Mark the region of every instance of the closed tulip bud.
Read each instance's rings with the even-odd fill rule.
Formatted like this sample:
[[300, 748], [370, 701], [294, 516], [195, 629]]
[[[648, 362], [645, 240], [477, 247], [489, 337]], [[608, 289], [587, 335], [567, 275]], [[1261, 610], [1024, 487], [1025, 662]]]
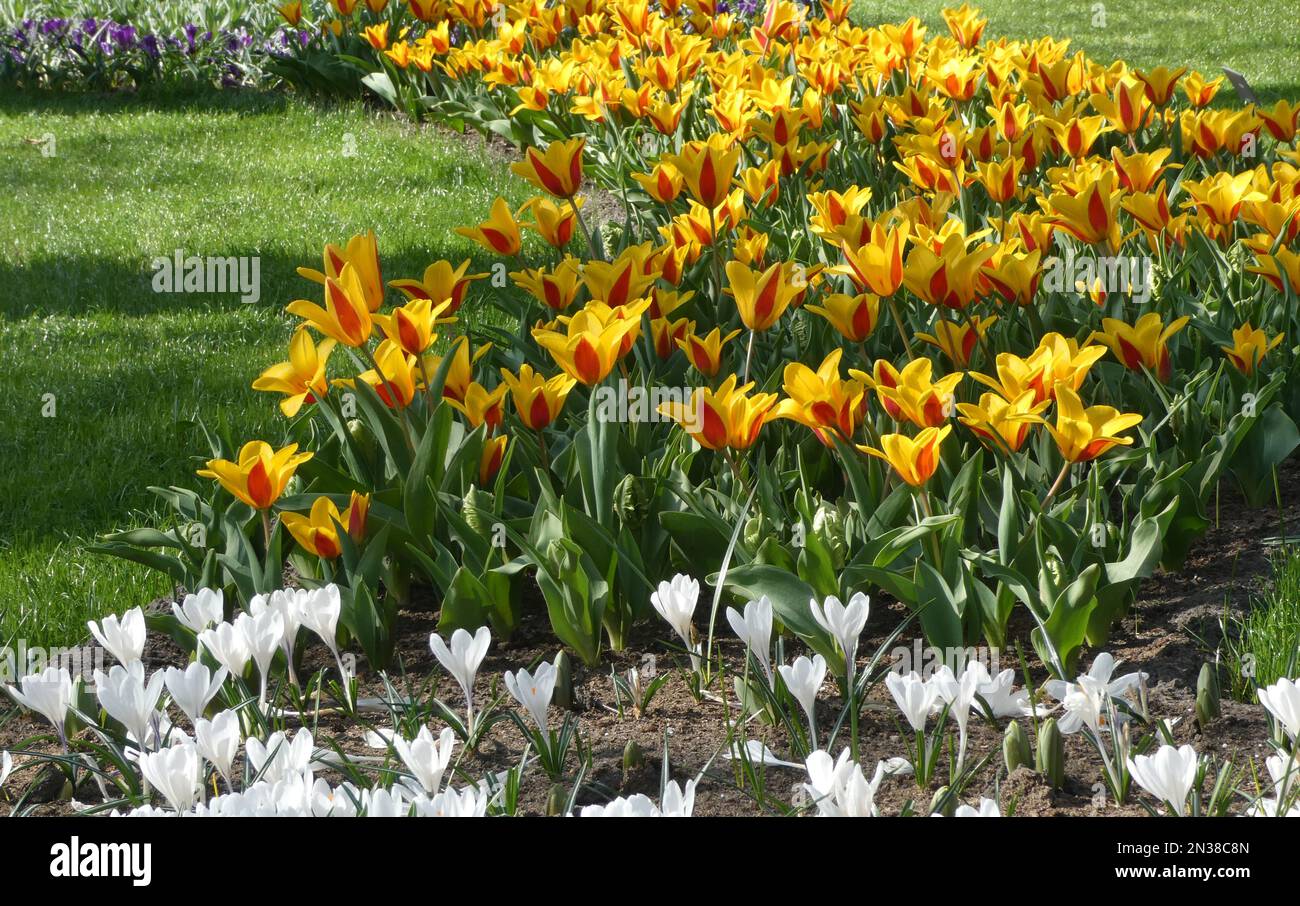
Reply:
[[635, 529], [639, 528], [648, 516], [651, 502], [644, 480], [639, 476], [628, 474], [620, 481], [615, 491], [614, 510], [625, 526]]
[[1195, 704], [1197, 722], [1202, 728], [1219, 716], [1220, 712], [1220, 690], [1217, 672], [1213, 664], [1206, 662], [1202, 667], [1198, 677]]
[[1053, 788], [1062, 788], [1064, 781], [1064, 748], [1063, 737], [1054, 718], [1047, 718], [1039, 729], [1036, 757], [1036, 768], [1047, 780]]
[[556, 679], [552, 702], [557, 707], [567, 710], [575, 710], [575, 699], [573, 683], [572, 662], [567, 652], [561, 650], [557, 655], [554, 661]]
[[1032, 763], [1032, 758], [1029, 743], [1021, 725], [1018, 721], [1012, 721], [1008, 725], [1004, 734], [1002, 750], [1007, 773], [1011, 773], [1021, 766], [1029, 767]]
[[462, 515], [469, 526], [477, 535], [485, 538], [491, 533], [491, 525], [484, 512], [493, 504], [493, 496], [472, 485], [463, 499]]

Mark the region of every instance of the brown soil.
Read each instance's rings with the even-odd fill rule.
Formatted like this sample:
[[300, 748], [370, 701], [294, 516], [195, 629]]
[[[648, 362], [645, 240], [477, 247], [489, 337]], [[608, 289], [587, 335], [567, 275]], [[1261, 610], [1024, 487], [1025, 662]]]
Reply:
[[[803, 771], [776, 767], [766, 770], [761, 790], [739, 788], [737, 767], [722, 756], [727, 737], [723, 704], [714, 699], [695, 700], [685, 680], [681, 659], [662, 643], [669, 635], [658, 621], [636, 627], [625, 652], [606, 652], [598, 669], [574, 664], [577, 726], [590, 759], [577, 800], [580, 805], [641, 791], [657, 801], [665, 747], [672, 777], [682, 782], [703, 772], [696, 794], [696, 815], [777, 815], [788, 808], [805, 776]], [[1202, 729], [1193, 720], [1196, 676], [1219, 638], [1219, 619], [1225, 610], [1241, 611], [1267, 579], [1269, 550], [1262, 539], [1279, 534], [1279, 511], [1249, 509], [1225, 487], [1218, 526], [1195, 546], [1185, 568], [1177, 574], [1159, 574], [1145, 583], [1135, 611], [1117, 627], [1107, 648], [1127, 666], [1150, 674], [1150, 716], [1176, 722], [1174, 737], [1245, 768], [1267, 755], [1267, 730], [1261, 707], [1224, 700], [1221, 717]], [[1019, 815], [1144, 815], [1132, 797], [1126, 806], [1094, 802], [1095, 785], [1100, 781], [1099, 759], [1082, 735], [1066, 737], [1067, 775], [1063, 789], [1052, 790], [1041, 776], [1023, 768], [1006, 777], [1000, 753], [1003, 727], [972, 720], [968, 763], [990, 756], [961, 799], [972, 804], [982, 795], [996, 796]], [[480, 705], [499, 697], [504, 708], [512, 705], [501, 682], [502, 672], [554, 657], [557, 647], [540, 600], [531, 602], [519, 632], [505, 645], [495, 643], [477, 677], [476, 698]], [[437, 626], [434, 613], [403, 612], [395, 688], [435, 691], [452, 708], [463, 712], [463, 695], [431, 655], [426, 639]], [[872, 690], [860, 722], [861, 759], [869, 773], [876, 760], [905, 754], [911, 740], [900, 735], [898, 714], [881, 683]], [[610, 672], [645, 666], [649, 654], [656, 655], [658, 669], [675, 672], [643, 715], [619, 714]], [[465, 780], [517, 765], [525, 743], [514, 723], [502, 719], [460, 764]], [[876, 800], [883, 813], [896, 813], [909, 803], [923, 813], [947, 770], [941, 767], [931, 788], [921, 792], [910, 776], [885, 780]], [[315, 731], [318, 741], [332, 739], [351, 754], [380, 754], [365, 747], [363, 725], [328, 715]], [[903, 605], [878, 599], [859, 651], [874, 652], [897, 622]], [[0, 724], [0, 748], [22, 749], [26, 738], [50, 731], [40, 720], [16, 712]], [[544, 814], [552, 785], [538, 767], [526, 773], [520, 797], [521, 813]], [[1282, 521], [1291, 532], [1300, 518], [1300, 469], [1293, 461], [1282, 470]], [[185, 654], [168, 639], [152, 638], [145, 660], [150, 669], [186, 662]], [[47, 782], [38, 796], [35, 814], [68, 814], [72, 809], [59, 782]], [[765, 741], [779, 757], [789, 757], [784, 730], [752, 721], [745, 735]], [[841, 703], [830, 680], [821, 693], [818, 725], [823, 737], [836, 718]], [[721, 618], [719, 628], [729, 672], [743, 667], [742, 648]], [[39, 769], [20, 754], [7, 788], [10, 796], [35, 778]], [[361, 661], [362, 696], [383, 696], [384, 686]], [[306, 653], [308, 669], [333, 665], [319, 644]], [[631, 741], [644, 753], [640, 764], [624, 772], [624, 752]], [[566, 787], [571, 788], [580, 764], [576, 749], [569, 756]], [[97, 789], [88, 782], [75, 797], [84, 804], [97, 801]], [[1035, 681], [1046, 677], [1039, 663], [1028, 664]], [[385, 728], [387, 715], [366, 715]], [[563, 719], [563, 712], [552, 708], [553, 724]], [[44, 742], [31, 749], [53, 751]], [[10, 807], [0, 800], [0, 815]]]

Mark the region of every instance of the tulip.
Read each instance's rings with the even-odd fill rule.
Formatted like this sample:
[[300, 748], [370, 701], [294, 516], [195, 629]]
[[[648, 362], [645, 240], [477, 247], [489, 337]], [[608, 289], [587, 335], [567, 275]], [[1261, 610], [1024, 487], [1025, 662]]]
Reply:
[[518, 377], [502, 367], [501, 374], [505, 386], [509, 389], [515, 409], [524, 425], [532, 430], [541, 431], [556, 419], [563, 407], [568, 395], [577, 382], [575, 378], [562, 374], [556, 375], [548, 379], [535, 372], [529, 364], [522, 364]]
[[1122, 413], [1110, 406], [1093, 406], [1085, 409], [1078, 395], [1064, 383], [1057, 383], [1055, 391], [1057, 407], [1056, 425], [1046, 424], [1067, 464], [1090, 461], [1118, 445], [1130, 445], [1134, 441], [1129, 437], [1121, 437], [1120, 433], [1141, 423], [1144, 417], [1134, 413]]
[[723, 336], [719, 328], [715, 327], [703, 338], [692, 333], [677, 341], [677, 345], [681, 348], [692, 365], [702, 374], [710, 378], [715, 377], [721, 368], [722, 349], [741, 332], [738, 328]]
[[982, 393], [978, 404], [962, 403], [957, 404], [960, 422], [968, 427], [983, 440], [990, 442], [995, 449], [1004, 452], [1018, 452], [1027, 438], [1029, 430], [1034, 424], [1043, 423], [1040, 414], [1050, 404], [1045, 400], [1035, 403], [1035, 393], [1031, 390], [1026, 390], [1010, 402], [997, 393]]
[[1191, 106], [1199, 108], [1207, 106], [1215, 97], [1224, 80], [1223, 76], [1207, 81], [1199, 71], [1192, 71], [1186, 77], [1181, 84]]
[[1300, 740], [1300, 680], [1281, 678], [1275, 683], [1257, 691], [1260, 701], [1292, 741], [1293, 744]]
[[1185, 206], [1193, 207], [1219, 226], [1230, 227], [1238, 217], [1244, 202], [1262, 199], [1263, 195], [1253, 190], [1252, 183], [1255, 174], [1252, 170], [1235, 175], [1221, 172], [1203, 180], [1184, 180], [1182, 184], [1192, 198]]
[[[652, 319], [650, 323], [652, 340], [656, 355], [662, 360], [666, 360], [671, 357], [676, 347], [689, 337], [693, 336], [696, 322], [685, 317], [673, 321], [666, 317], [657, 317]], [[687, 351], [688, 359], [691, 354]]]
[[723, 203], [731, 189], [731, 184], [743, 149], [738, 143], [730, 146], [726, 135], [714, 132], [707, 141], [691, 141], [684, 144], [680, 153], [666, 156], [667, 161], [673, 165], [681, 175], [691, 196], [707, 209], [713, 210]]
[[[364, 301], [366, 311], [375, 312], [382, 306], [385, 294], [375, 234], [371, 232], [351, 237], [344, 249], [329, 243], [324, 247], [324, 272], [298, 267], [297, 273], [325, 287], [331, 279], [347, 284], [350, 292], [355, 291], [358, 298]], [[345, 277], [345, 272], [350, 270], [353, 277]]]
[[726, 614], [728, 622], [734, 632], [744, 643], [749, 653], [757, 659], [770, 685], [773, 678], [770, 659], [771, 636], [773, 623], [773, 609], [771, 600], [765, 595], [758, 599], [748, 602], [742, 612], [729, 607]]
[[1233, 345], [1220, 347], [1233, 365], [1244, 375], [1248, 377], [1252, 376], [1268, 352], [1282, 342], [1284, 336], [1280, 333], [1270, 340], [1264, 331], [1253, 327], [1249, 322], [1233, 330]]
[[10, 695], [19, 705], [42, 716], [55, 727], [65, 748], [67, 744], [65, 732], [66, 718], [71, 705], [73, 692], [73, 681], [66, 667], [49, 666], [39, 674], [30, 674], [21, 678], [19, 682], [20, 690], [11, 685], [6, 687]]
[[871, 292], [883, 298], [893, 295], [900, 288], [905, 278], [903, 251], [911, 237], [910, 225], [906, 223], [888, 228], [878, 223], [872, 223], [868, 234], [859, 241], [850, 242], [846, 239], [840, 245], [846, 264], [832, 269], [833, 273], [846, 274], [852, 279], [859, 292]]
[[590, 307], [577, 313], [569, 320], [566, 333], [543, 328], [535, 328], [532, 334], [537, 343], [548, 351], [557, 364], [569, 375], [591, 388], [604, 380], [624, 353], [623, 346], [624, 340], [640, 327], [640, 314], [649, 306], [649, 300], [642, 300], [622, 310], [625, 317], [616, 317], [612, 313], [603, 316], [601, 311]]
[[319, 346], [313, 343], [309, 332], [304, 328], [298, 328], [290, 343], [289, 360], [269, 367], [252, 383], [254, 390], [284, 394], [285, 398], [280, 401], [280, 409], [287, 419], [295, 417], [305, 403], [314, 403], [328, 392], [328, 384], [325, 377], [326, 364], [336, 343], [333, 339], [322, 340]]
[[312, 458], [312, 453], [297, 453], [298, 445], [292, 444], [274, 451], [269, 444], [261, 441], [250, 441], [241, 448], [236, 462], [219, 459], [208, 460], [205, 469], [196, 472], [201, 477], [212, 478], [240, 501], [258, 510], [267, 510], [279, 499], [298, 466]]
[[899, 709], [914, 731], [919, 734], [924, 733], [926, 723], [939, 695], [937, 686], [922, 679], [914, 670], [905, 675], [892, 671], [885, 677], [885, 682]]
[[448, 298], [436, 304], [430, 299], [414, 298], [404, 305], [393, 309], [390, 315], [374, 315], [373, 319], [389, 340], [408, 355], [419, 356], [426, 352], [437, 338], [436, 325], [455, 319], [444, 317], [449, 313], [452, 303]]
[[843, 294], [832, 294], [823, 299], [823, 305], [808, 305], [805, 309], [823, 317], [846, 339], [852, 342], [863, 342], [871, 335], [879, 321], [880, 298], [872, 293], [860, 293], [854, 296]]
[[230, 623], [223, 622], [199, 634], [198, 643], [220, 664], [226, 668], [232, 677], [241, 677], [252, 655], [247, 639], [241, 629]]
[[474, 701], [473, 690], [476, 674], [484, 659], [491, 642], [491, 632], [487, 626], [480, 626], [472, 636], [464, 628], [459, 628], [452, 634], [450, 648], [436, 632], [429, 636], [430, 649], [439, 662], [459, 683], [466, 698], [467, 706], [466, 732], [472, 735], [474, 719]]
[[293, 0], [293, 2], [284, 3], [277, 6], [277, 10], [289, 27], [297, 27], [302, 19], [303, 7], [301, 0]]
[[339, 535], [339, 525], [345, 527], [349, 535], [358, 542], [363, 538], [369, 504], [369, 495], [360, 495], [353, 491], [350, 505], [341, 513], [331, 499], [323, 495], [314, 501], [309, 515], [285, 512], [282, 516], [282, 522], [293, 537], [306, 551], [318, 557], [331, 560], [340, 557], [342, 550]]
[[143, 662], [135, 661], [129, 667], [115, 666], [106, 674], [98, 670], [94, 671], [95, 690], [100, 703], [109, 716], [121, 723], [132, 737], [143, 747], [156, 713], [164, 684], [163, 671], [156, 671], [146, 684]]
[[141, 773], [145, 780], [162, 794], [177, 813], [187, 812], [196, 802], [200, 788], [200, 767], [198, 750], [192, 744], [185, 743], [169, 747], [153, 753], [142, 754], [138, 762]]
[[548, 272], [547, 268], [528, 269], [508, 274], [516, 284], [543, 303], [553, 312], [562, 312], [571, 306], [577, 295], [582, 274], [581, 265], [574, 257], [566, 255], [563, 260]]
[[487, 486], [497, 474], [504, 459], [509, 442], [509, 437], [500, 434], [485, 441], [481, 450], [478, 474], [479, 486]]
[[220, 690], [228, 675], [228, 670], [224, 667], [220, 667], [213, 676], [209, 668], [198, 661], [193, 661], [184, 670], [174, 667], [169, 667], [162, 671], [166, 687], [173, 701], [193, 724], [201, 718], [208, 705]]
[[478, 243], [490, 252], [507, 257], [513, 256], [519, 253], [522, 244], [519, 224], [505, 200], [499, 197], [493, 203], [488, 220], [475, 227], [464, 227], [456, 228], [455, 232]]
[[568, 206], [560, 206], [548, 199], [540, 196], [532, 199], [525, 204], [520, 212], [529, 211], [533, 216], [534, 222], [520, 224], [525, 228], [535, 230], [547, 244], [561, 251], [567, 247], [572, 238], [584, 200], [580, 198], [572, 198]]
[[383, 22], [375, 25], [366, 27], [363, 31], [363, 36], [366, 41], [373, 49], [382, 51], [388, 47], [388, 22]]
[[977, 317], [968, 322], [954, 322], [941, 319], [934, 326], [935, 334], [917, 333], [916, 338], [942, 351], [957, 368], [966, 368], [970, 363], [971, 355], [980, 338], [984, 336], [990, 326], [997, 321], [997, 316]]
[[762, 272], [751, 269], [737, 261], [729, 261], [725, 268], [731, 291], [743, 322], [750, 331], [759, 332], [766, 330], [775, 324], [798, 294], [789, 281], [787, 270], [781, 263], [774, 263]]
[[377, 367], [363, 372], [354, 379], [340, 379], [335, 382], [341, 386], [355, 387], [357, 379], [369, 385], [388, 407], [394, 409], [404, 409], [414, 401], [417, 391], [418, 373], [422, 370], [429, 373], [419, 357], [406, 354], [396, 342], [385, 339], [374, 352], [374, 362]]
[[120, 620], [116, 615], [110, 615], [99, 622], [89, 621], [87, 625], [93, 637], [124, 666], [128, 666], [141, 660], [146, 639], [146, 628], [143, 610], [139, 607], [126, 612]]
[[964, 2], [961, 7], [954, 9], [943, 9], [942, 15], [953, 37], [961, 47], [968, 50], [974, 48], [980, 41], [988, 20], [980, 17], [980, 11]]
[[692, 619], [697, 603], [700, 589], [698, 580], [683, 574], [676, 574], [670, 582], [660, 582], [656, 591], [651, 594], [650, 601], [655, 610], [673, 629], [682, 641], [690, 654], [693, 670], [699, 670], [699, 645]]
[[864, 387], [858, 380], [845, 381], [839, 378], [839, 366], [842, 350], [836, 348], [828, 354], [816, 372], [797, 362], [788, 363], [783, 374], [783, 388], [790, 398], [781, 402], [774, 411], [776, 418], [790, 418], [803, 424], [812, 430], [824, 445], [833, 446], [832, 437], [836, 435], [848, 442], [854, 433], [858, 419], [865, 410], [863, 402]]
[[813, 618], [835, 641], [845, 658], [846, 672], [846, 691], [852, 689], [855, 670], [856, 654], [859, 638], [866, 624], [869, 614], [869, 597], [861, 592], [856, 592], [845, 606], [834, 596], [827, 596], [820, 605], [813, 598], [809, 603]]
[[609, 309], [627, 312], [627, 306], [639, 305], [638, 300], [650, 295], [655, 281], [654, 253], [648, 242], [626, 248], [613, 262], [591, 261], [581, 267], [581, 278], [592, 299], [603, 303]]
[[307, 300], [294, 300], [285, 310], [304, 319], [307, 325], [349, 347], [358, 348], [365, 345], [373, 332], [373, 320], [359, 272], [349, 263], [344, 265], [338, 277], [327, 277], [324, 282], [325, 307]]
[[507, 689], [513, 698], [529, 712], [542, 737], [549, 737], [547, 718], [547, 711], [554, 689], [556, 674], [554, 666], [548, 662], [543, 662], [533, 674], [522, 668], [513, 673], [506, 672], [504, 678]]
[[1107, 244], [1112, 252], [1117, 252], [1123, 240], [1118, 215], [1123, 193], [1115, 190], [1116, 175], [1106, 170], [1077, 195], [1061, 193], [1051, 195], [1046, 203], [1051, 222], [1055, 228], [1070, 234], [1082, 242], [1091, 245]]
[[669, 204], [677, 198], [685, 184], [680, 172], [670, 163], [662, 162], [657, 164], [649, 173], [632, 173], [632, 178], [637, 181], [651, 198], [663, 204]]
[[487, 273], [467, 274], [471, 261], [467, 259], [454, 269], [448, 260], [438, 260], [425, 269], [421, 280], [393, 280], [389, 285], [398, 290], [411, 300], [427, 300], [436, 304], [451, 301], [445, 315], [455, 314], [463, 303], [469, 286], [472, 282], [488, 277]]
[[534, 147], [527, 148], [524, 154], [524, 160], [510, 165], [511, 171], [538, 188], [558, 198], [569, 199], [576, 194], [582, 182], [583, 172], [582, 155], [586, 140], [583, 136], [568, 140], [552, 142], [543, 153]]
[[1167, 105], [1171, 99], [1178, 81], [1187, 71], [1186, 66], [1172, 71], [1161, 65], [1147, 72], [1138, 70], [1134, 73], [1136, 78], [1142, 82], [1145, 88], [1147, 98], [1154, 104], [1160, 107]]
[[220, 622], [223, 618], [223, 592], [219, 589], [202, 588], [195, 593], [185, 595], [182, 601], [172, 603], [172, 612], [179, 623], [198, 635], [210, 626]]
[[940, 460], [940, 445], [952, 430], [950, 424], [939, 428], [926, 428], [912, 438], [899, 434], [888, 434], [880, 437], [882, 450], [858, 444], [858, 450], [882, 459], [889, 463], [902, 480], [913, 487], [922, 487], [936, 471]]
[[689, 403], [671, 402], [663, 403], [657, 408], [659, 413], [681, 425], [702, 447], [716, 451], [728, 448], [735, 450], [746, 450], [755, 443], [763, 425], [775, 417], [774, 407], [777, 399], [775, 394], [749, 394], [754, 386], [752, 382], [738, 387], [735, 374], [728, 376], [716, 390], [696, 388]]
[[409, 741], [396, 734], [393, 739], [393, 746], [404, 763], [426, 795], [433, 796], [438, 793], [443, 775], [450, 761], [455, 745], [455, 734], [450, 727], [443, 728], [436, 742], [427, 726], [422, 726], [415, 740]]
[[815, 710], [817, 694], [824, 680], [827, 669], [825, 659], [819, 654], [815, 654], [811, 660], [804, 656], [797, 657], [792, 665], [780, 665], [777, 670], [790, 692], [800, 704], [808, 720], [809, 730], [809, 746], [817, 745], [816, 717]]
[[1300, 127], [1300, 105], [1294, 105], [1288, 101], [1284, 99], [1277, 101], [1272, 109], [1258, 108], [1254, 111], [1276, 141], [1282, 144], [1291, 143], [1295, 138]]
[[[448, 368], [443, 390], [444, 399], [463, 399], [468, 387], [473, 380], [473, 365], [489, 351], [492, 344], [486, 343], [477, 348], [471, 358], [470, 351], [470, 342], [468, 336], [460, 336], [452, 344], [451, 355], [452, 361]], [[424, 374], [436, 374], [440, 369], [442, 360], [440, 356], [427, 355], [421, 358], [420, 367]]]
[[1199, 765], [1199, 757], [1191, 744], [1176, 748], [1171, 745], [1162, 745], [1154, 755], [1140, 755], [1127, 759], [1129, 770], [1134, 780], [1146, 791], [1169, 805], [1177, 816], [1182, 817], [1186, 814], [1186, 801], [1195, 783]]
[[232, 767], [241, 742], [240, 724], [238, 712], [226, 710], [218, 713], [210, 721], [201, 717], [194, 721], [195, 740], [202, 757], [210, 763], [226, 782], [228, 789], [231, 785]]

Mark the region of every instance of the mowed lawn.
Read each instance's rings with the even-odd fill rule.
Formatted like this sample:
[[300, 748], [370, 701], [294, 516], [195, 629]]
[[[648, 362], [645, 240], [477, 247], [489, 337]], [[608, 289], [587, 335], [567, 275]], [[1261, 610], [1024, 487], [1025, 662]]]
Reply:
[[[167, 580], [139, 566], [87, 553], [84, 547], [105, 531], [157, 522], [158, 510], [147, 485], [200, 485], [192, 470], [207, 446], [195, 419], [226, 428], [234, 439], [280, 440], [284, 425], [273, 396], [252, 391], [249, 384], [267, 366], [283, 359], [294, 321], [281, 310], [293, 298], [319, 298], [317, 287], [294, 272], [298, 264], [320, 268], [322, 245], [373, 228], [378, 234], [386, 279], [417, 276], [436, 258], [488, 260], [452, 228], [481, 220], [498, 193], [519, 204], [528, 193], [479, 143], [404, 125], [360, 106], [318, 107], [277, 95], [204, 94], [192, 99], [26, 97], [0, 93], [0, 273], [0, 568], [0, 647], [24, 638], [32, 645], [74, 643], [85, 637], [84, 621], [168, 594]], [[243, 305], [237, 295], [157, 294], [152, 290], [152, 260], [178, 250], [197, 256], [259, 256], [262, 301]], [[343, 155], [347, 133], [355, 140], [356, 156]], [[43, 156], [44, 136], [54, 136], [53, 156]]]
[[[1138, 68], [1187, 66], [1216, 77], [1226, 65], [1242, 73], [1264, 103], [1300, 97], [1300, 36], [1294, 0], [1110, 0], [1103, 2], [1080, 0], [986, 0], [972, 3], [990, 21], [984, 36], [1033, 39], [1047, 35], [1070, 40], [1070, 47], [1107, 64], [1119, 58]], [[948, 34], [941, 10], [961, 6], [960, 2], [932, 0], [854, 0], [853, 19], [862, 25], [902, 21], [914, 14], [932, 28], [930, 33]], [[1236, 103], [1231, 86], [1225, 82], [1221, 92]]]

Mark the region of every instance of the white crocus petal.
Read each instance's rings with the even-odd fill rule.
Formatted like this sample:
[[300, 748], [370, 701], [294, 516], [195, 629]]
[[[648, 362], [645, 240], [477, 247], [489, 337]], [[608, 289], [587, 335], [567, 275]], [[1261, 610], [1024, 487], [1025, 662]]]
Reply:
[[8, 693], [22, 706], [41, 715], [53, 725], [62, 737], [73, 694], [73, 682], [67, 667], [49, 666], [39, 674], [30, 674], [20, 679], [18, 688], [7, 686]]
[[1283, 727], [1286, 734], [1294, 742], [1300, 739], [1300, 680], [1281, 678], [1277, 682], [1258, 691], [1259, 700], [1279, 724]]
[[1, 792], [13, 769], [13, 760], [9, 751], [0, 752], [0, 790]]
[[166, 668], [163, 672], [167, 689], [172, 699], [192, 723], [201, 717], [207, 706], [220, 690], [229, 673], [225, 667], [219, 667], [214, 676], [206, 665], [196, 661], [190, 664], [183, 670], [173, 667]]
[[117, 664], [106, 674], [98, 670], [94, 672], [95, 689], [99, 702], [109, 716], [123, 725], [131, 736], [143, 747], [148, 747], [149, 728], [155, 716], [163, 688], [164, 678], [162, 671], [156, 671], [146, 682], [144, 664], [135, 660], [128, 668]]
[[825, 659], [818, 653], [811, 659], [803, 655], [797, 658], [792, 665], [780, 665], [778, 671], [790, 692], [799, 703], [808, 719], [810, 732], [810, 745], [816, 745], [816, 723], [815, 714], [817, 694], [823, 684], [827, 669]]
[[885, 683], [899, 709], [914, 731], [923, 732], [932, 707], [938, 698], [938, 688], [933, 684], [925, 681], [914, 670], [906, 674], [891, 672], [885, 677]]
[[486, 655], [491, 643], [491, 634], [488, 626], [480, 626], [473, 635], [461, 627], [452, 634], [450, 648], [437, 633], [429, 635], [430, 649], [441, 665], [457, 680], [466, 698], [469, 714], [473, 713], [473, 689], [476, 675]]
[[322, 639], [331, 652], [337, 656], [338, 648], [336, 639], [338, 622], [341, 614], [341, 598], [338, 586], [332, 583], [322, 588], [310, 590], [299, 602], [299, 618], [302, 625]]
[[660, 810], [661, 815], [665, 817], [691, 817], [693, 810], [696, 782], [692, 779], [686, 782], [684, 790], [676, 781], [669, 781], [663, 792]]
[[997, 801], [987, 798], [981, 797], [978, 808], [963, 804], [958, 806], [955, 812], [955, 817], [1002, 817]]
[[858, 642], [869, 616], [869, 597], [861, 592], [853, 594], [847, 606], [842, 604], [836, 596], [829, 596], [819, 605], [815, 599], [810, 599], [810, 609], [814, 619], [837, 643], [845, 657], [847, 674], [851, 682], [854, 673]]
[[1180, 818], [1185, 814], [1187, 798], [1195, 782], [1198, 768], [1198, 756], [1192, 745], [1184, 745], [1177, 748], [1164, 744], [1154, 755], [1140, 755], [1128, 760], [1129, 769], [1134, 779], [1143, 789], [1163, 802], [1169, 803]]
[[194, 593], [185, 595], [182, 601], [172, 603], [172, 611], [177, 621], [197, 635], [212, 626], [222, 622], [224, 615], [224, 605], [223, 592], [219, 589], [203, 588]]
[[314, 754], [314, 741], [311, 733], [305, 728], [298, 731], [290, 742], [281, 730], [271, 734], [265, 742], [251, 736], [245, 743], [245, 754], [255, 775], [269, 783], [274, 783], [294, 773], [300, 773], [308, 769]]
[[551, 700], [556, 679], [556, 672], [552, 663], [544, 662], [537, 669], [536, 674], [531, 674], [525, 669], [520, 669], [514, 673], [507, 672], [504, 677], [507, 689], [513, 698], [528, 711], [543, 736], [548, 735], [547, 708]]
[[729, 625], [750, 651], [758, 660], [770, 685], [773, 677], [770, 658], [771, 637], [773, 622], [773, 606], [769, 598], [765, 595], [758, 599], [747, 603], [742, 611], [727, 609], [727, 616]]
[[659, 811], [651, 799], [643, 794], [638, 793], [628, 797], [619, 797], [603, 805], [592, 805], [584, 806], [579, 813], [580, 817], [659, 817]]
[[374, 788], [363, 791], [362, 796], [362, 806], [367, 817], [402, 817], [407, 816], [410, 810], [410, 804], [406, 797], [407, 793], [402, 787], [398, 786], [390, 789], [382, 788]]
[[455, 733], [450, 727], [444, 728], [436, 742], [427, 726], [422, 726], [416, 738], [410, 742], [395, 734], [392, 740], [393, 746], [424, 792], [432, 796], [439, 792], [442, 777], [450, 761], [455, 745]]
[[142, 658], [146, 637], [145, 615], [140, 607], [136, 607], [124, 614], [120, 619], [115, 615], [106, 616], [101, 622], [89, 621], [87, 625], [91, 633], [98, 642], [123, 665], [128, 666]]
[[694, 638], [693, 616], [698, 601], [700, 588], [698, 580], [684, 574], [676, 574], [670, 582], [660, 582], [656, 591], [651, 594], [650, 601], [655, 610], [670, 625], [681, 640], [690, 654], [693, 669], [699, 669], [698, 644]]
[[272, 661], [282, 645], [286, 627], [283, 616], [279, 611], [268, 608], [263, 610], [255, 616], [247, 613], [241, 614], [236, 621], [236, 626], [244, 635], [251, 657], [257, 666], [262, 685], [262, 693], [261, 700], [265, 701], [265, 693]]
[[199, 754], [196, 746], [186, 743], [165, 748], [157, 752], [143, 754], [139, 760], [140, 770], [145, 779], [166, 798], [171, 807], [179, 813], [187, 812], [196, 802], [200, 785], [200, 771]]
[[416, 815], [422, 817], [485, 817], [490, 798], [488, 791], [476, 786], [471, 786], [459, 791], [449, 788], [433, 797], [415, 800]]
[[746, 740], [743, 745], [738, 741], [733, 742], [730, 748], [723, 756], [729, 760], [740, 760], [768, 767], [779, 767], [799, 769], [804, 766], [795, 763], [783, 760], [777, 757], [773, 751], [760, 740]]
[[232, 623], [224, 622], [201, 633], [198, 638], [199, 644], [220, 664], [226, 668], [231, 676], [237, 677], [242, 676], [251, 656], [251, 652], [246, 635]]
[[231, 778], [232, 767], [241, 742], [241, 730], [238, 716], [235, 711], [227, 710], [217, 714], [210, 720], [200, 718], [195, 723], [195, 740], [200, 753], [228, 783]]

